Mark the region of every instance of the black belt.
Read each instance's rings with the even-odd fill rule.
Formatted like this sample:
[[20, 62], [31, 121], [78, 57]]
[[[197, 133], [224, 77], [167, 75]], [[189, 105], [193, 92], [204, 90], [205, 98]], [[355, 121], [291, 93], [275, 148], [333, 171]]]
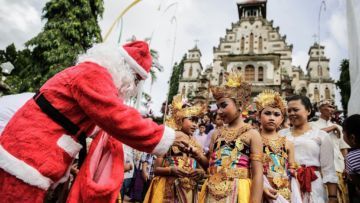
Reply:
[[53, 106], [51, 104], [44, 96], [41, 92], [37, 92], [34, 96], [33, 98], [42, 111], [47, 115], [55, 122], [64, 128], [69, 134], [74, 136], [79, 135], [78, 138], [79, 143], [83, 146], [79, 153], [78, 166], [80, 168], [84, 161], [86, 156], [86, 134], [80, 130], [80, 128], [65, 116], [58, 110]]

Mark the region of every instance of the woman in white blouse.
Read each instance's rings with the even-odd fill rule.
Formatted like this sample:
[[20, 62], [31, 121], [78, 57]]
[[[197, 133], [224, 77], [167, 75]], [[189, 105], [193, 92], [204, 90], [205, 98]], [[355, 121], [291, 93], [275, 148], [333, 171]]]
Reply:
[[[293, 127], [282, 130], [278, 133], [287, 137], [287, 139], [293, 142], [295, 149], [295, 160], [299, 166], [297, 173], [297, 178], [300, 184], [300, 188], [302, 192], [302, 198], [304, 203], [313, 202], [319, 203], [330, 202], [330, 203], [337, 202], [337, 177], [334, 165], [334, 161], [333, 145], [330, 138], [326, 132], [318, 129], [313, 129], [308, 122], [308, 118], [311, 113], [311, 103], [308, 97], [296, 95], [288, 99], [288, 113], [289, 119]], [[325, 185], [327, 187], [327, 193]]]

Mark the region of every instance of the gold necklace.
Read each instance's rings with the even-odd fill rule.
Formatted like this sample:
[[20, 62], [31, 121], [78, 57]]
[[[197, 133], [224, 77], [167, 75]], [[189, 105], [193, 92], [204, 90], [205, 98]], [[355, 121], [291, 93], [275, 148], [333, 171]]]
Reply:
[[221, 136], [225, 141], [226, 142], [228, 143], [232, 141], [237, 138], [239, 133], [239, 129], [237, 128], [230, 128], [226, 127], [226, 128], [221, 129]]
[[282, 148], [285, 144], [285, 138], [283, 137], [278, 137], [277, 139], [273, 140], [270, 139], [263, 136], [262, 137], [262, 138], [264, 146], [269, 148], [273, 153], [277, 154], [281, 152], [282, 152]]

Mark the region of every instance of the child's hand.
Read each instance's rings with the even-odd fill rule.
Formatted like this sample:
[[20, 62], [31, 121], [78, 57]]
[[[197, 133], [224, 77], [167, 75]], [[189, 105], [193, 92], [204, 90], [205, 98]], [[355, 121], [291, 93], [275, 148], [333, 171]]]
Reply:
[[264, 188], [263, 192], [266, 199], [276, 200], [278, 196], [277, 191], [277, 190], [269, 188]]

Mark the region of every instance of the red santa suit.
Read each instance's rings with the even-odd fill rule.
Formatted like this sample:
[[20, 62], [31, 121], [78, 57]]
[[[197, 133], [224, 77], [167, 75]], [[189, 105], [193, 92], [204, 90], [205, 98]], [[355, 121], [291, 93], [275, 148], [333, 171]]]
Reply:
[[[136, 109], [127, 106], [119, 96], [135, 85], [133, 76], [122, 74], [130, 67], [132, 71], [145, 80], [151, 67], [151, 57], [148, 46], [145, 42], [134, 42], [112, 51], [100, 46], [91, 49], [81, 58], [83, 62], [62, 71], [46, 82], [40, 89], [41, 94], [58, 110], [88, 135], [98, 126], [119, 141], [139, 150], [160, 155], [165, 153], [174, 141], [175, 133], [172, 129], [157, 124], [148, 119], [143, 119]], [[65, 129], [59, 125], [43, 112], [33, 99], [29, 99], [16, 113], [6, 126], [0, 138], [0, 202], [43, 202], [46, 191], [57, 183], [65, 181], [71, 164], [81, 148], [76, 136], [68, 135]], [[98, 54], [103, 55], [94, 60]], [[117, 169], [122, 172], [123, 168]]]

